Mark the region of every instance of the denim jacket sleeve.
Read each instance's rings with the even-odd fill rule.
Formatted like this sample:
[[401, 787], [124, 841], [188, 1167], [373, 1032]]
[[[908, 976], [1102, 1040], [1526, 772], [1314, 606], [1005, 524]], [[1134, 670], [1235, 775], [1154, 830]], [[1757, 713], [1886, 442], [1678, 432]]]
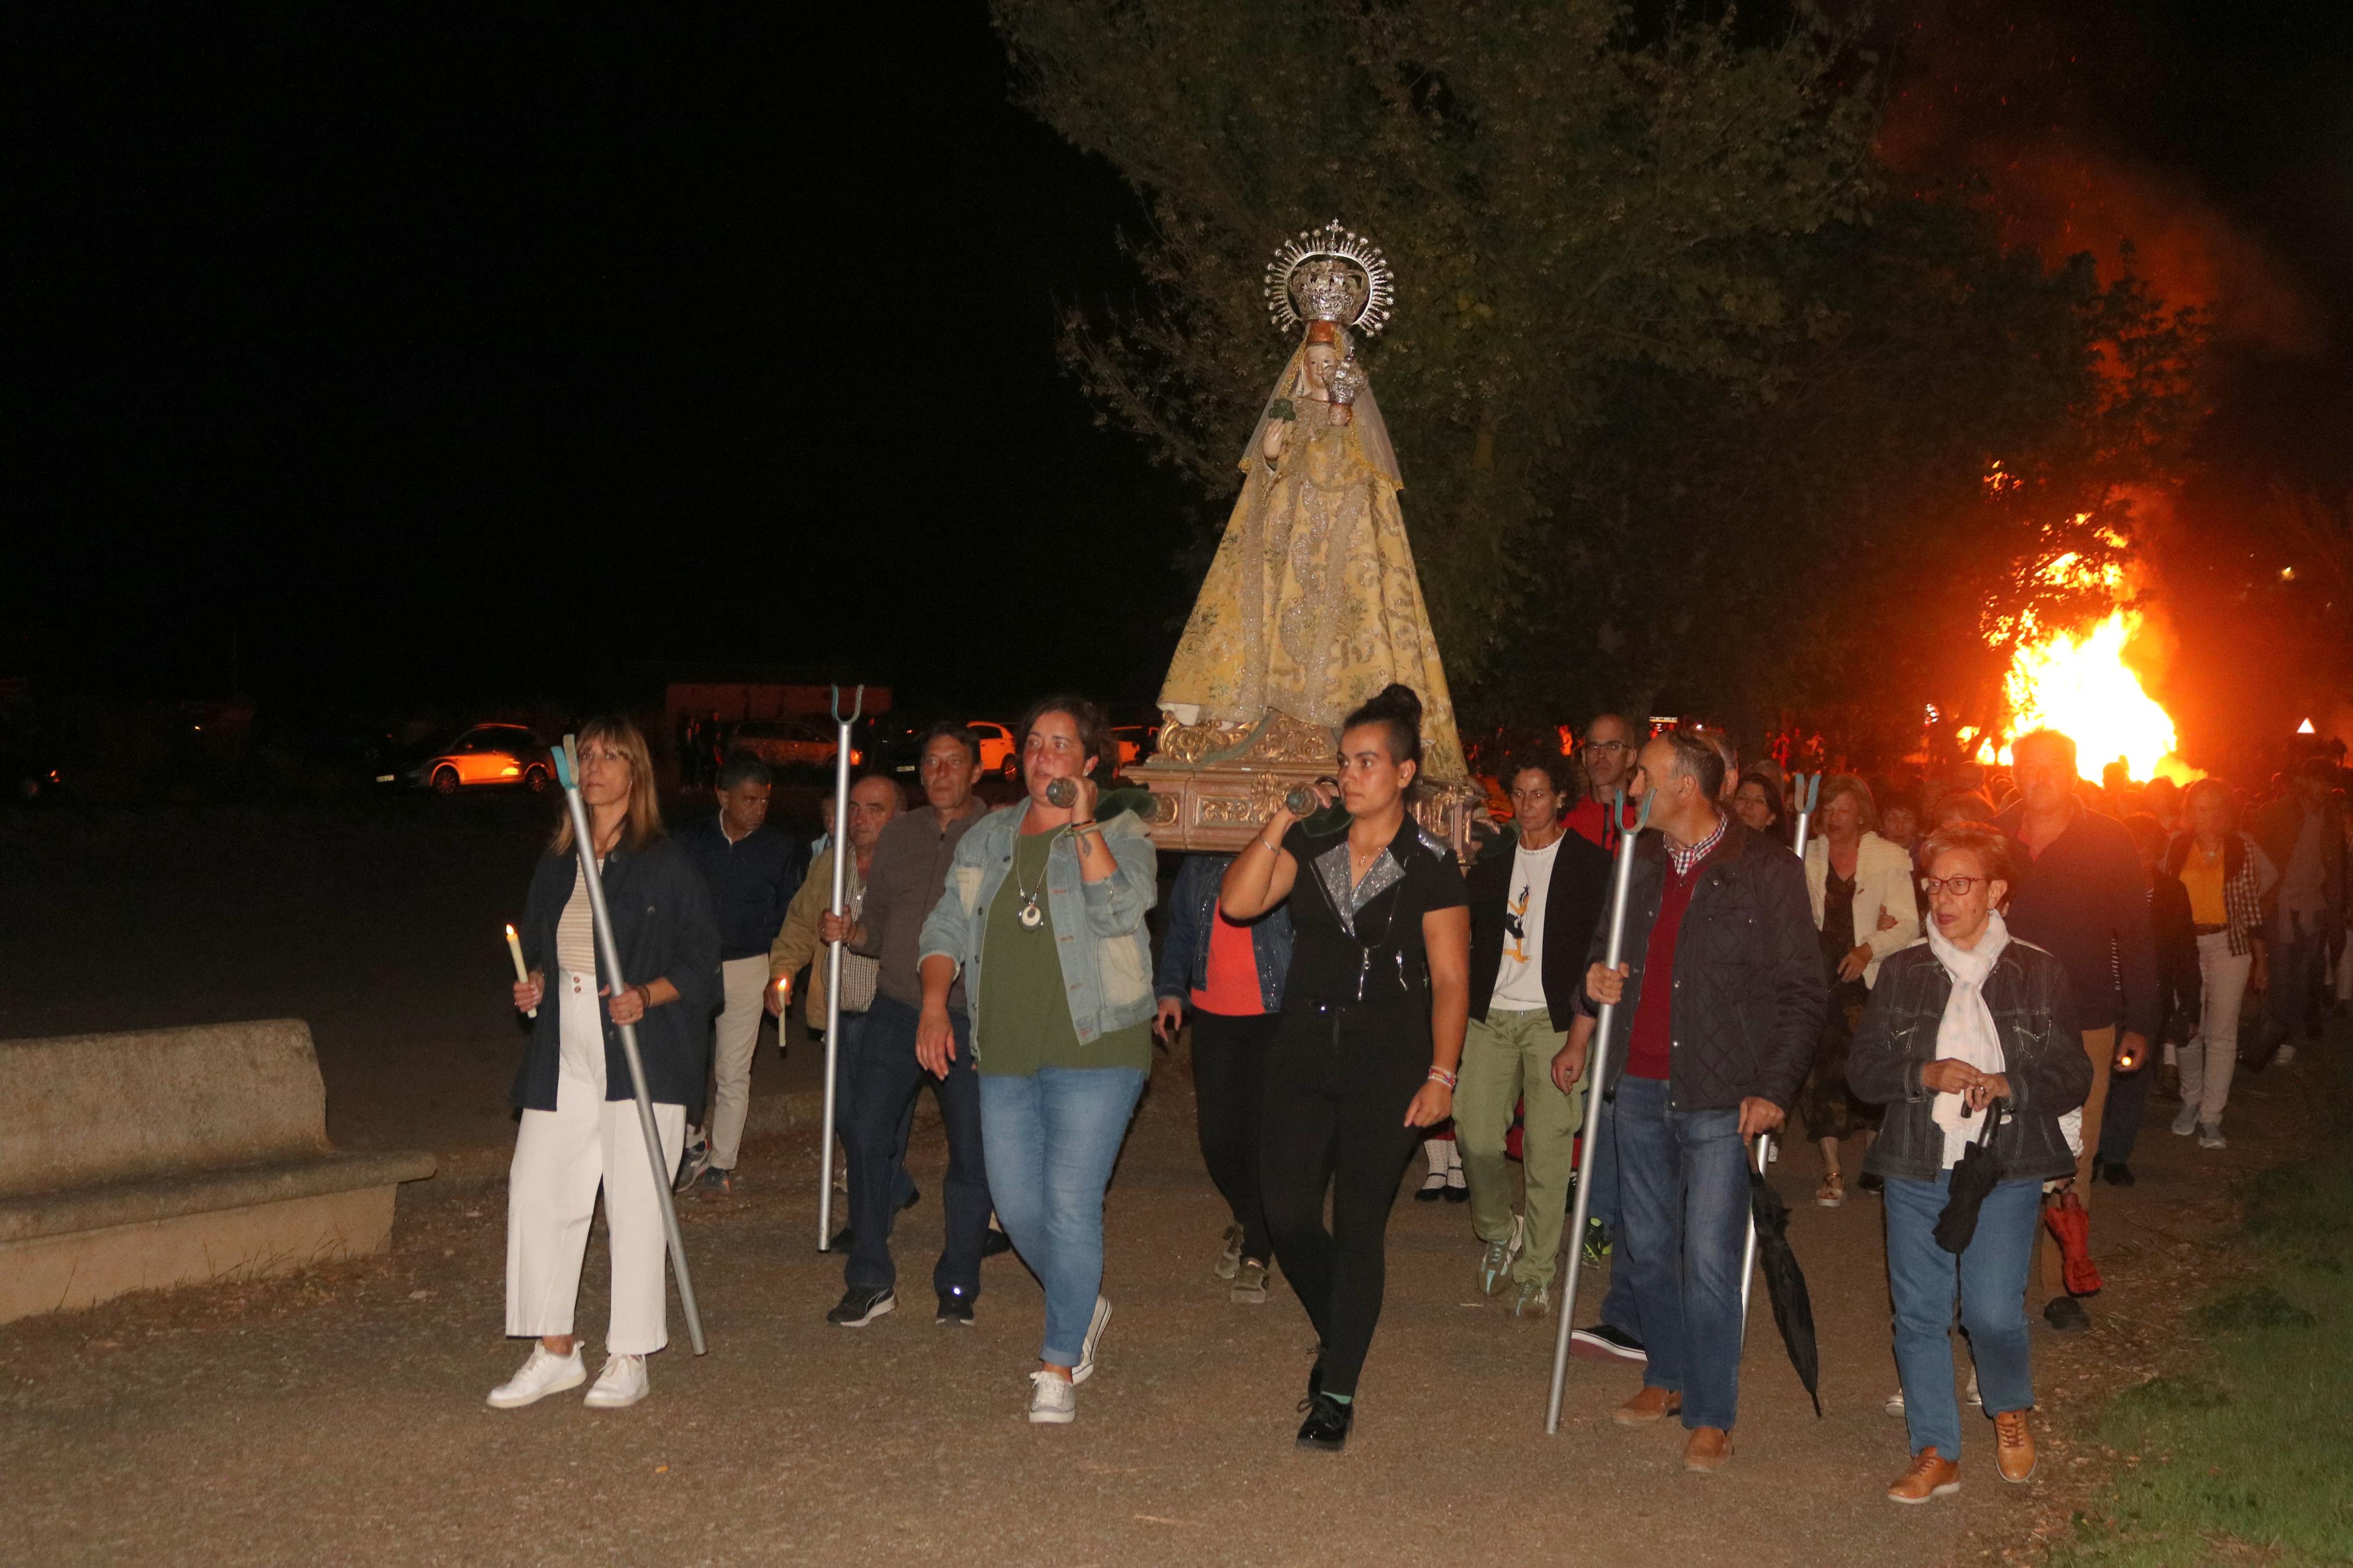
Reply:
[[1917, 988], [1911, 963], [1893, 954], [1873, 990], [1851, 1045], [1846, 1068], [1847, 1085], [1854, 1096], [1867, 1102], [1884, 1105], [1921, 1099], [1924, 1092], [1920, 1080], [1921, 1062], [1915, 1059], [1910, 1045], [1914, 1031], [1905, 1026], [1915, 1022], [1902, 1011], [1914, 1004], [1910, 994]]
[[[1219, 874], [1219, 857], [1195, 854], [1187, 856], [1172, 888], [1170, 907], [1161, 954], [1155, 971], [1155, 991], [1157, 997], [1183, 1000], [1189, 994], [1197, 958], [1207, 937], [1206, 922], [1199, 918], [1203, 906], [1201, 882]], [[1208, 909], [1214, 910], [1215, 886], [1210, 887]]]
[[1100, 881], [1081, 881], [1090, 931], [1098, 938], [1122, 936], [1137, 931], [1157, 899], [1157, 854], [1155, 846], [1131, 813], [1124, 813], [1102, 823], [1102, 836], [1117, 861], [1118, 870]]

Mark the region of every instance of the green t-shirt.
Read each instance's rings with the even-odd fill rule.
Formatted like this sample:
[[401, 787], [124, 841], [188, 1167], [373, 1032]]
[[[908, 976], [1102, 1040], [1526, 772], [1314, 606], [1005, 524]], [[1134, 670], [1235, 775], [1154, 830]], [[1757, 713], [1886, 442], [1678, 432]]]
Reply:
[[[976, 1026], [981, 1041], [975, 1066], [983, 1074], [1028, 1077], [1042, 1068], [1131, 1068], [1149, 1072], [1152, 1047], [1149, 1021], [1100, 1036], [1092, 1044], [1081, 1044], [1071, 1020], [1050, 904], [1045, 892], [1048, 860], [1056, 833], [1016, 837], [1015, 864], [988, 909], [984, 933]], [[1025, 891], [1035, 894], [1040, 922], [1026, 928], [1018, 917], [1026, 902]]]

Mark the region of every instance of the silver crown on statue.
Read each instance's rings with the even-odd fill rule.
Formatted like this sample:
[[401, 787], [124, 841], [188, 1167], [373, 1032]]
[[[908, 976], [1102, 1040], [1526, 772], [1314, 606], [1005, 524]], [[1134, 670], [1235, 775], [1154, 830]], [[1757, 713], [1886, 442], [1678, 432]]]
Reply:
[[1367, 378], [1352, 350], [1333, 371], [1329, 392], [1330, 402], [1336, 407], [1351, 406], [1367, 384]]
[[1394, 277], [1379, 247], [1365, 237], [1345, 229], [1336, 217], [1320, 230], [1303, 231], [1279, 249], [1267, 266], [1265, 292], [1271, 323], [1287, 335], [1312, 321], [1330, 321], [1369, 336], [1377, 334], [1388, 321], [1394, 301]]

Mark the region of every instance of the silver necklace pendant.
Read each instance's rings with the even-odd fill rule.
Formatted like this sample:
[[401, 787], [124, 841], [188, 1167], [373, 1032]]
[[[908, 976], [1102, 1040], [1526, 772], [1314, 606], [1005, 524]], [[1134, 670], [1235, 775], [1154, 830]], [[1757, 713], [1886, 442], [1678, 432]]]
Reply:
[[1044, 915], [1033, 895], [1023, 905], [1018, 912], [1017, 918], [1022, 928], [1035, 930], [1043, 923]]

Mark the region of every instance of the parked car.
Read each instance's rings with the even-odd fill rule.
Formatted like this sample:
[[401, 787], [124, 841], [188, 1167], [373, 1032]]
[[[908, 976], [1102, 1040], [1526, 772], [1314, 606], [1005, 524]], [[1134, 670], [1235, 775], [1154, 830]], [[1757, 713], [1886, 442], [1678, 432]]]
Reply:
[[[748, 752], [773, 768], [829, 768], [833, 764], [837, 748], [836, 732], [832, 725], [800, 720], [744, 721], [734, 725], [729, 736], [726, 750]], [[863, 748], [852, 745], [851, 765], [863, 765]]]
[[965, 724], [980, 738], [980, 765], [983, 773], [999, 773], [1009, 781], [1019, 777], [1019, 747], [1008, 726], [996, 721], [974, 720]]
[[536, 795], [549, 789], [554, 781], [547, 748], [529, 729], [514, 724], [491, 723], [471, 726], [449, 737], [438, 738], [410, 752], [407, 763], [375, 776], [378, 785], [410, 785], [427, 788], [445, 797], [465, 788], [487, 786], [521, 786]]

